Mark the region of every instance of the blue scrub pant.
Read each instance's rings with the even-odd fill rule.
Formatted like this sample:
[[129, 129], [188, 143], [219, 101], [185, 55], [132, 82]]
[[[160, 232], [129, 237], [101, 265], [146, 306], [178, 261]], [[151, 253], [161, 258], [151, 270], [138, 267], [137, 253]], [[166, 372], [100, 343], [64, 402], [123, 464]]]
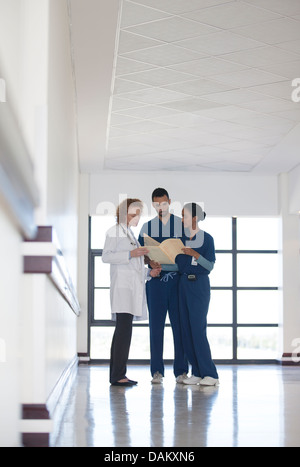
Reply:
[[180, 275], [179, 290], [179, 302], [180, 314], [183, 336], [183, 341], [185, 352], [189, 361], [192, 366], [192, 375], [203, 378], [207, 376], [218, 379], [218, 374], [212, 359], [210, 348], [206, 333], [207, 327], [207, 315], [209, 307], [210, 297], [210, 285], [208, 275], [198, 275], [196, 281], [189, 281], [186, 274]]
[[153, 278], [146, 283], [147, 300], [149, 315], [150, 341], [151, 361], [151, 372], [152, 376], [158, 371], [164, 376], [163, 348], [164, 340], [164, 332], [166, 316], [168, 311], [173, 334], [174, 346], [174, 373], [176, 377], [188, 371], [188, 363], [184, 353], [181, 329], [178, 301], [178, 291], [179, 273], [169, 273], [162, 272], [160, 278]]

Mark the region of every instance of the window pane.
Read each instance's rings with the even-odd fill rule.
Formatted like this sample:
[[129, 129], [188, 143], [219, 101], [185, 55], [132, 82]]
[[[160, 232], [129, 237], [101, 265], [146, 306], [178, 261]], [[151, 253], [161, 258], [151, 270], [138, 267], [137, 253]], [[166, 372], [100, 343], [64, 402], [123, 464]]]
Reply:
[[[106, 327], [103, 326], [99, 327], [91, 327], [91, 359], [110, 359], [110, 348], [115, 327], [113, 326]], [[133, 326], [132, 340], [130, 348], [129, 359], [134, 359], [149, 360], [150, 357], [149, 327]], [[173, 360], [174, 356], [174, 347], [171, 327], [166, 327], [164, 334], [164, 359], [169, 359]]]
[[110, 265], [102, 262], [102, 257], [98, 256], [96, 256], [94, 266], [95, 264], [94, 275], [94, 286], [97, 287], [110, 287]]
[[210, 280], [211, 286], [218, 287], [228, 287], [232, 286], [232, 254], [222, 253], [216, 254], [216, 262], [213, 270], [210, 275]]
[[110, 294], [110, 289], [95, 289], [94, 292], [94, 319], [97, 320], [110, 320], [111, 318]]
[[238, 328], [238, 359], [274, 359], [278, 358], [278, 328]]
[[223, 218], [207, 217], [203, 223], [200, 223], [200, 228], [210, 234], [214, 239], [215, 245], [215, 249], [219, 250], [232, 249], [232, 218]]
[[110, 359], [110, 350], [112, 338], [114, 331], [114, 327], [106, 327], [91, 327], [90, 342], [90, 355], [91, 359]]
[[104, 216], [91, 216], [91, 249], [103, 249], [105, 241], [106, 231], [116, 223], [115, 217], [102, 215]]
[[[150, 359], [150, 350], [149, 331], [149, 327], [143, 327], [135, 326], [133, 328], [132, 339], [130, 348], [129, 359]], [[166, 331], [165, 336], [166, 338]]]
[[211, 293], [211, 298], [209, 310], [208, 315], [208, 324], [225, 323], [232, 323], [232, 291], [212, 290]]
[[207, 335], [210, 346], [213, 359], [232, 359], [233, 355], [232, 354], [232, 329], [228, 328], [208, 327], [207, 331]]
[[237, 291], [237, 301], [238, 323], [278, 324], [279, 320], [279, 291], [272, 291]]
[[237, 249], [250, 250], [254, 249], [259, 250], [279, 250], [279, 222], [278, 218], [239, 218], [237, 221]]
[[237, 261], [237, 285], [240, 287], [277, 287], [279, 284], [279, 269], [278, 254], [238, 254]]

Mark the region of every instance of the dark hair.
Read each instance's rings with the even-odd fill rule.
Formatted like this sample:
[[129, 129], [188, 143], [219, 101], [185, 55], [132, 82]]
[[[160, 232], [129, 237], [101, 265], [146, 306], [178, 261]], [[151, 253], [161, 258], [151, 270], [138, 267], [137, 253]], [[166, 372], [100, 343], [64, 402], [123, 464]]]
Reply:
[[159, 198], [165, 196], [169, 199], [169, 195], [167, 191], [163, 188], [157, 188], [153, 191], [152, 196], [152, 200], [153, 202], [154, 198], [159, 197]]
[[140, 208], [142, 212], [143, 206], [143, 205], [142, 201], [138, 199], [128, 198], [121, 202], [116, 211], [117, 223], [118, 224], [126, 222], [126, 218], [128, 211], [129, 207], [133, 204]]
[[198, 220], [198, 221], [202, 221], [205, 219], [206, 215], [201, 206], [196, 203], [192, 202], [193, 203], [188, 203], [185, 205], [184, 205], [183, 209], [187, 209], [191, 214], [193, 218], [194, 217], [197, 216]]

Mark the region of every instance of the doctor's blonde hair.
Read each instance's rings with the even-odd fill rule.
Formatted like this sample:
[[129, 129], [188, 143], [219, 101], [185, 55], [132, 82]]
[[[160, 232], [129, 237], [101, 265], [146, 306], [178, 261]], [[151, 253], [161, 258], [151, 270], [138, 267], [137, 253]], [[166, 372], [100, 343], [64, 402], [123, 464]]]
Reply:
[[127, 198], [118, 205], [116, 212], [116, 216], [117, 224], [124, 223], [126, 223], [128, 210], [131, 205], [133, 205], [136, 207], [140, 208], [142, 212], [143, 206], [143, 204], [141, 200], [134, 198]]

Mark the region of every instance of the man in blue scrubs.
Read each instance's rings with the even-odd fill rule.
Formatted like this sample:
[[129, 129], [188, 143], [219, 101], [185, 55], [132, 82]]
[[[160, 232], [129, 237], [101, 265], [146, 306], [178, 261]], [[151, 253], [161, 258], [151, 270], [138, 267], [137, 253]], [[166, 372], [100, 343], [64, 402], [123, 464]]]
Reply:
[[[167, 311], [168, 312], [173, 334], [174, 346], [174, 374], [178, 383], [182, 383], [188, 372], [188, 363], [184, 353], [182, 340], [179, 311], [178, 296], [178, 288], [179, 278], [177, 265], [163, 265], [160, 276], [147, 282], [146, 287], [147, 299], [149, 314], [151, 363], [152, 384], [157, 384], [162, 383], [164, 375], [163, 348], [165, 323]], [[144, 247], [144, 233], [145, 233], [160, 243], [169, 238], [182, 238], [183, 234], [183, 227], [181, 218], [169, 213], [169, 208], [171, 201], [167, 191], [162, 188], [156, 188], [152, 194], [152, 202], [158, 216], [143, 225], [139, 237], [139, 243]]]

